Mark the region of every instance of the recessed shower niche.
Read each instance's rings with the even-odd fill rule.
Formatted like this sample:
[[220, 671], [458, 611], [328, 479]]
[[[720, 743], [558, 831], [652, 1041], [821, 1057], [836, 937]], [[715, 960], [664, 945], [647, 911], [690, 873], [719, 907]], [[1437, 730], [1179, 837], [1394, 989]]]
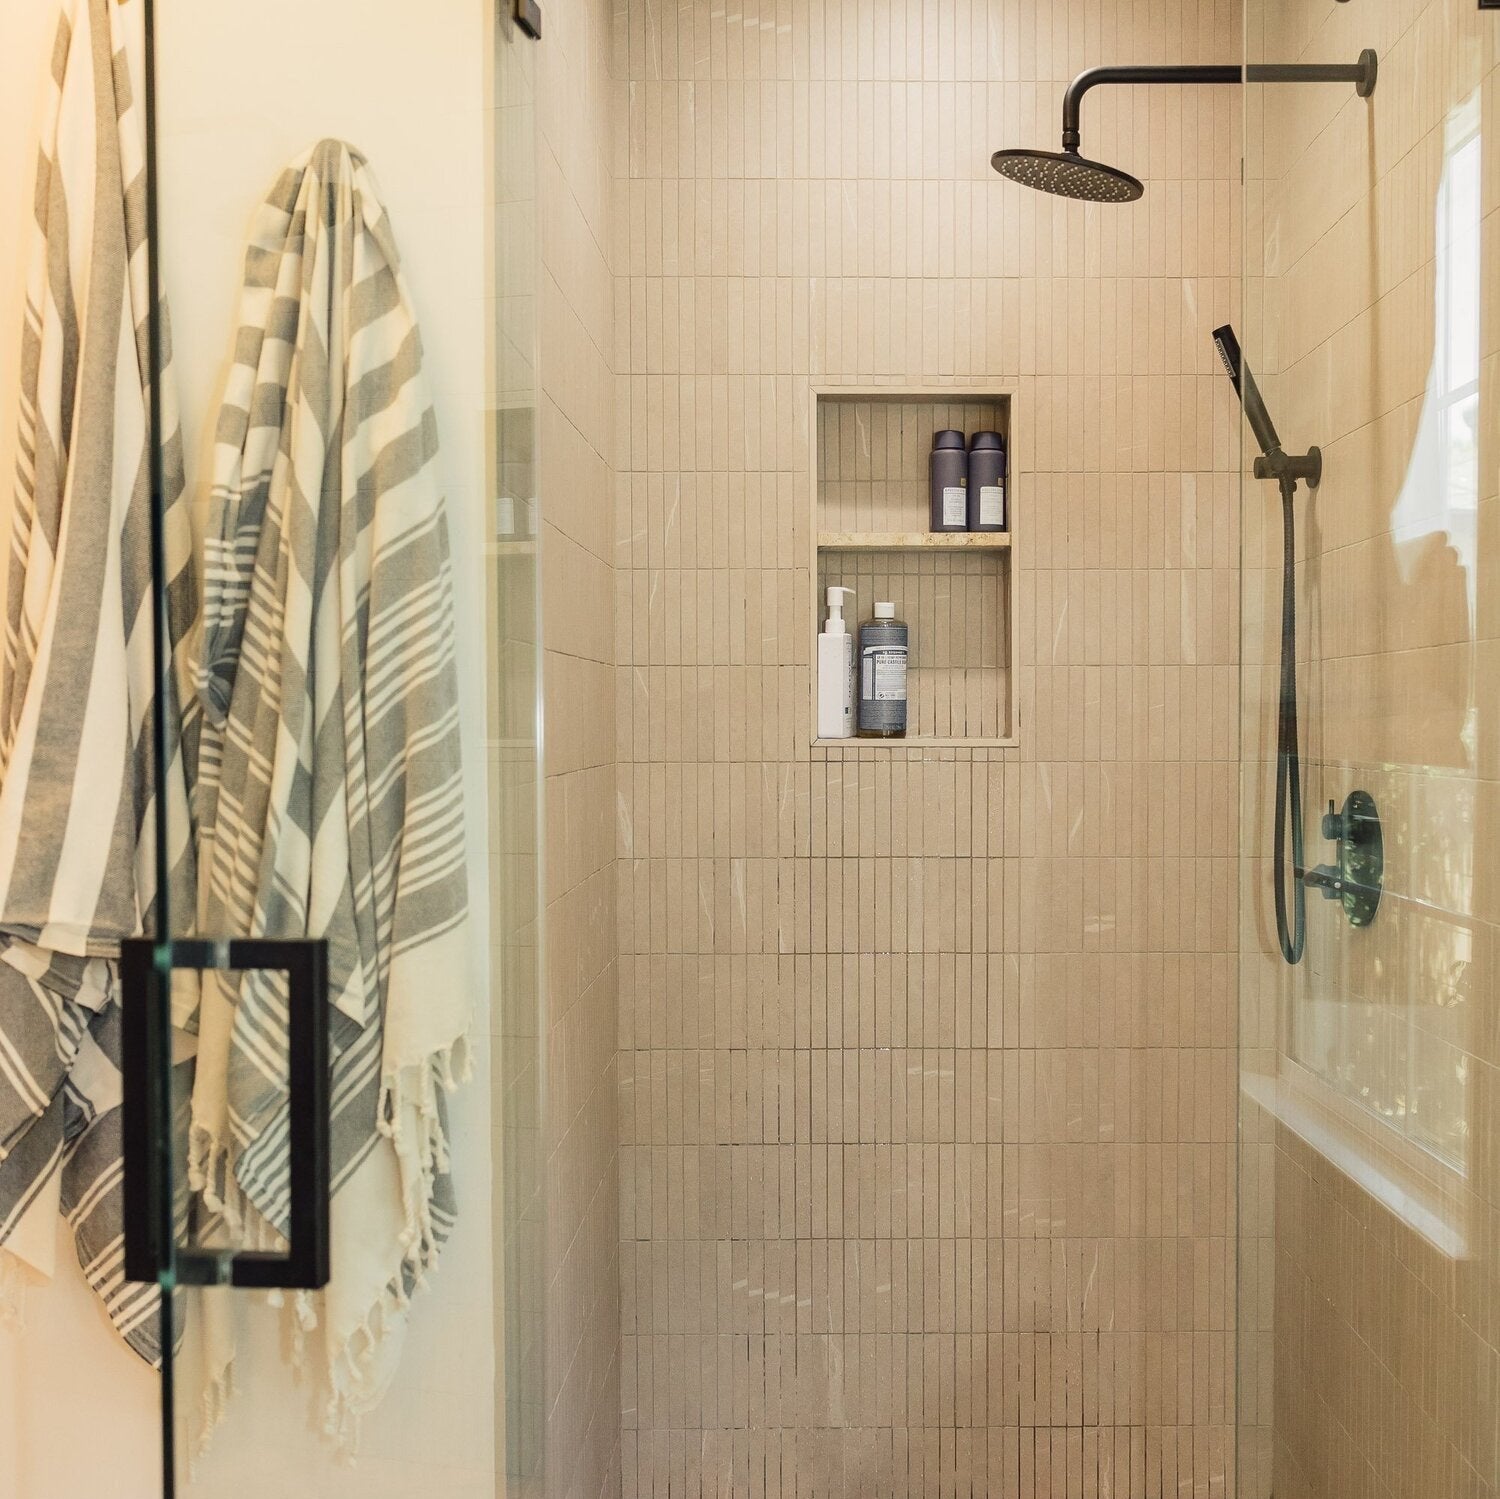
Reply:
[[[836, 387], [814, 390], [815, 434], [811, 491], [814, 595], [810, 637], [821, 627], [827, 587], [838, 584], [855, 590], [846, 613], [854, 629], [871, 616], [875, 600], [890, 600], [910, 627], [909, 726], [904, 739], [813, 739], [827, 747], [1006, 747], [1015, 745], [1014, 578], [1018, 486], [1011, 399], [1007, 392], [957, 388], [905, 389]], [[1000, 532], [934, 532], [929, 529], [928, 465], [934, 432], [950, 429], [999, 432], [1010, 454], [1006, 499], [1007, 530]], [[816, 725], [816, 680], [812, 724]]]

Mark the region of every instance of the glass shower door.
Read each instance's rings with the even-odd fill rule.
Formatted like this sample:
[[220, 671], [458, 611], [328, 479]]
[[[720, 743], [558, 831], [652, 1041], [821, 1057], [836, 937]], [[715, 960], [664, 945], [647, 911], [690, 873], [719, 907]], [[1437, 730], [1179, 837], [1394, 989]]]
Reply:
[[[244, 564], [267, 554], [242, 524], [239, 555], [206, 554], [194, 508], [179, 392], [177, 333], [172, 322], [161, 157], [161, 7], [142, 3], [116, 33], [136, 101], [130, 140], [121, 129], [127, 179], [138, 169], [143, 190], [126, 215], [145, 239], [135, 275], [144, 277], [153, 314], [142, 327], [150, 377], [148, 452], [151, 503], [149, 618], [154, 637], [149, 835], [156, 898], [146, 934], [123, 944], [120, 962], [124, 1277], [157, 1288], [155, 1345], [161, 1373], [161, 1488], [170, 1497], [192, 1491], [197, 1460], [227, 1407], [241, 1358], [238, 1293], [310, 1296], [328, 1287], [331, 1271], [329, 946], [312, 911], [257, 900], [253, 881], [270, 865], [262, 839], [289, 762], [308, 768], [300, 745], [288, 757], [274, 732], [244, 741], [245, 715], [234, 710], [236, 666], [223, 649], [279, 623], [290, 633], [292, 619], [252, 607]], [[204, 881], [218, 863], [203, 842], [219, 808], [245, 814], [229, 830], [239, 845], [238, 867]], [[257, 651], [270, 665], [276, 643], [262, 640]]]
[[[523, 1051], [538, 987], [514, 934], [535, 932], [535, 714], [496, 712], [528, 691], [524, 641], [534, 650], [534, 550], [496, 543], [502, 497], [533, 496], [523, 260], [500, 264], [496, 222], [512, 244], [532, 243], [526, 40], [494, 7], [423, 16], [382, 0], [128, 1], [143, 34], [133, 87], [149, 105], [151, 271], [168, 314], [149, 330], [157, 379], [152, 600], [158, 639], [152, 789], [160, 890], [156, 929], [124, 949], [125, 1274], [160, 1289], [162, 1483], [167, 1495], [240, 1499], [277, 1487], [322, 1495], [494, 1495], [502, 1442], [540, 1407], [537, 1338], [498, 1375], [505, 1297], [531, 1302], [525, 1272], [540, 1272], [512, 1192], [492, 1215], [492, 1106], [522, 1153], [540, 1134]], [[520, 1037], [492, 1096], [490, 1036]], [[502, 574], [508, 591], [499, 646], [485, 620]], [[505, 1016], [486, 1010], [502, 953], [508, 966]], [[494, 737], [508, 715], [506, 761], [497, 766]], [[502, 925], [489, 974], [491, 912]]]
[[[1298, 869], [1275, 867], [1277, 726], [1284, 723], [1283, 509], [1275, 486], [1253, 477], [1254, 442], [1246, 427], [1243, 499], [1239, 1492], [1242, 1496], [1484, 1491], [1496, 1484], [1500, 1279], [1492, 1222], [1500, 1194], [1496, 1170], [1497, 885], [1495, 876], [1500, 538], [1494, 415], [1500, 268], [1494, 251], [1496, 144], [1492, 137], [1500, 18], [1467, 0], [1317, 6], [1250, 0], [1248, 58], [1276, 62], [1376, 48], [1380, 82], [1367, 101], [1324, 90], [1246, 89], [1246, 352], [1289, 451], [1322, 449], [1322, 482], [1295, 497], [1295, 650], [1305, 853]], [[1289, 964], [1277, 939], [1273, 894], [1276, 880], [1302, 885], [1306, 949]]]

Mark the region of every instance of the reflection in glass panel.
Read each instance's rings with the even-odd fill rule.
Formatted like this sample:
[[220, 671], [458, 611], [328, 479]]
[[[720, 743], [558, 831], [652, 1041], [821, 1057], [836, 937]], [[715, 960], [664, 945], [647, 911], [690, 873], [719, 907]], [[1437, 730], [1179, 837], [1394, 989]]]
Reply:
[[[1465, 975], [1473, 958], [1474, 843], [1475, 786], [1468, 773], [1475, 762], [1477, 723], [1471, 643], [1476, 629], [1478, 565], [1481, 194], [1480, 100], [1477, 92], [1450, 113], [1445, 126], [1442, 173], [1435, 197], [1433, 355], [1407, 469], [1390, 514], [1391, 570], [1376, 569], [1369, 582], [1388, 587], [1395, 602], [1403, 587], [1421, 590], [1423, 610], [1439, 616], [1439, 628], [1417, 640], [1403, 638], [1400, 603], [1392, 610], [1392, 646], [1427, 645], [1459, 655], [1438, 668], [1434, 721], [1451, 723], [1451, 734], [1425, 740], [1431, 762], [1392, 782], [1406, 787], [1407, 852], [1416, 859], [1414, 888], [1391, 896], [1401, 905], [1402, 936], [1394, 964], [1379, 964], [1359, 983], [1349, 965], [1309, 973], [1306, 989], [1292, 1000], [1291, 1055], [1316, 1077], [1453, 1168], [1466, 1168], [1469, 1065], [1464, 1036]], [[1362, 612], [1379, 618], [1378, 601], [1367, 600]]]
[[497, 1336], [504, 1388], [500, 1445], [502, 1491], [519, 1499], [542, 1492], [545, 1444], [545, 1214], [542, 1118], [544, 1083], [541, 978], [539, 671], [536, 427], [536, 49], [521, 33], [503, 24], [496, 29], [494, 48], [492, 167], [495, 196], [491, 252], [493, 293], [488, 408], [488, 531], [485, 538], [489, 685], [488, 739], [493, 909], [492, 1003], [498, 1032], [494, 1109], [499, 1135], [496, 1265]]

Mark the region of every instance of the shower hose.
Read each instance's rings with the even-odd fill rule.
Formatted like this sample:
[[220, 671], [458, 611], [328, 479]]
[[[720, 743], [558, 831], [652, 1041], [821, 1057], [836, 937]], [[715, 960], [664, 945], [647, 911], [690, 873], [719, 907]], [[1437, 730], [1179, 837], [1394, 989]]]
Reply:
[[[1302, 799], [1296, 680], [1295, 521], [1296, 479], [1282, 474], [1280, 483], [1283, 517], [1282, 613], [1274, 842], [1274, 902], [1280, 948], [1286, 963], [1294, 965], [1302, 959], [1305, 936], [1305, 890], [1301, 878], [1304, 862]], [[1292, 892], [1292, 913], [1288, 922], [1287, 885], [1289, 873]], [[1289, 823], [1291, 842], [1291, 870], [1287, 869], [1287, 838]]]

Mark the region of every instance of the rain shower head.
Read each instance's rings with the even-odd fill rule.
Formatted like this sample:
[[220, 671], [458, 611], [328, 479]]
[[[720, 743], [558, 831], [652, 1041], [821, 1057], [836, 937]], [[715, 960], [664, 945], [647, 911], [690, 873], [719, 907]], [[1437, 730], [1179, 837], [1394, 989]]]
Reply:
[[1378, 71], [1376, 54], [1367, 48], [1354, 64], [1289, 64], [1130, 66], [1092, 68], [1076, 76], [1065, 92], [1060, 153], [1018, 148], [997, 150], [990, 160], [995, 172], [1021, 184], [1050, 194], [1084, 201], [1119, 203], [1137, 201], [1143, 194], [1143, 183], [1123, 170], [1082, 157], [1079, 150], [1081, 143], [1080, 121], [1083, 96], [1099, 84], [1225, 84], [1247, 82], [1353, 82], [1359, 97], [1369, 97], [1374, 91]]
[[1083, 157], [1075, 149], [1053, 152], [1016, 148], [995, 151], [991, 159], [994, 170], [1003, 176], [1034, 189], [1077, 200], [1113, 203], [1135, 201], [1143, 195], [1144, 185], [1135, 177], [1121, 170]]

